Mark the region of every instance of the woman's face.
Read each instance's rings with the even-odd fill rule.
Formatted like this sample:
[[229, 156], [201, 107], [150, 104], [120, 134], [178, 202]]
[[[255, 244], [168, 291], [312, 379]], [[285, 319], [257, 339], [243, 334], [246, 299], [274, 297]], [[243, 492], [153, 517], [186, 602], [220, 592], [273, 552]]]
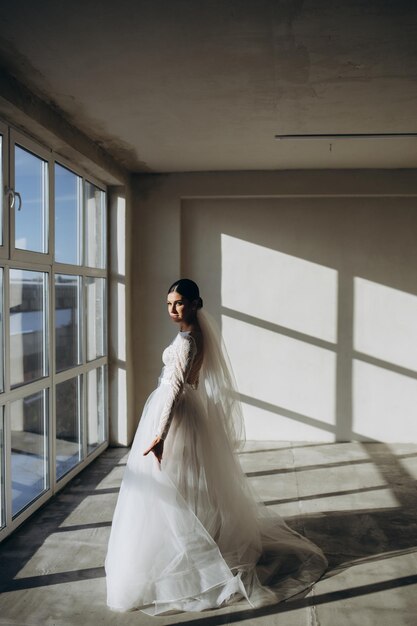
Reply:
[[180, 294], [176, 292], [172, 292], [168, 294], [167, 299], [168, 313], [173, 321], [179, 323], [183, 322], [188, 323], [192, 318], [195, 314], [196, 309], [191, 302]]

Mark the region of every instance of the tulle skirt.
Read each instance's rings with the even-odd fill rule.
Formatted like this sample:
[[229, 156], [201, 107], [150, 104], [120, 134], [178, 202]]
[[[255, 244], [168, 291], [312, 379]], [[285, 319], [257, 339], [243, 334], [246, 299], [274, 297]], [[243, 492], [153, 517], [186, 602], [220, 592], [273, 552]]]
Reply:
[[143, 452], [154, 438], [169, 389], [163, 380], [148, 399], [128, 459], [114, 515], [106, 560], [107, 604], [112, 610], [123, 611], [139, 608], [153, 616], [169, 611], [198, 611], [245, 599], [254, 607], [275, 603], [309, 588], [325, 571], [328, 563], [320, 549], [304, 537], [289, 528], [281, 518], [256, 501], [222, 424], [208, 408], [208, 400], [203, 390], [186, 385], [177, 405], [165, 446], [161, 467], [152, 453], [143, 457]]

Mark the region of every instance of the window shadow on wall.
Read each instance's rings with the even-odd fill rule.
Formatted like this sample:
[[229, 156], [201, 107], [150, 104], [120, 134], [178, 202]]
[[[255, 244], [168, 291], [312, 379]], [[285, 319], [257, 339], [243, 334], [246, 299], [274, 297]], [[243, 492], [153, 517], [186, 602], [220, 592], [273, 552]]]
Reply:
[[182, 273], [196, 279], [202, 286], [205, 302], [220, 324], [235, 372], [243, 406], [249, 438], [270, 440], [339, 441], [417, 441], [417, 250], [414, 233], [417, 229], [417, 209], [414, 198], [368, 198], [291, 198], [188, 200], [182, 203]]
[[[291, 526], [321, 546], [329, 560], [331, 575], [354, 565], [379, 561], [417, 552], [416, 445], [417, 437], [417, 249], [414, 236], [417, 229], [417, 208], [415, 198], [352, 198], [298, 198], [185, 200], [182, 205], [182, 274], [194, 278], [202, 288], [205, 303], [220, 325], [234, 370], [244, 411], [248, 438], [268, 442], [264, 455], [261, 450], [245, 450], [243, 463], [252, 484], [268, 507], [276, 508]], [[314, 597], [314, 605], [416, 583], [414, 577], [406, 577]], [[286, 607], [261, 609], [259, 616], [308, 605], [309, 599], [300, 599]], [[294, 456], [296, 484], [286, 484], [293, 466], [280, 464], [290, 450]], [[299, 441], [293, 446], [278, 445], [280, 441]], [[245, 611], [232, 617], [245, 620]], [[209, 624], [211, 619], [191, 622]], [[349, 445], [349, 454], [345, 454], [343, 445]], [[351, 441], [357, 444], [330, 443]]]

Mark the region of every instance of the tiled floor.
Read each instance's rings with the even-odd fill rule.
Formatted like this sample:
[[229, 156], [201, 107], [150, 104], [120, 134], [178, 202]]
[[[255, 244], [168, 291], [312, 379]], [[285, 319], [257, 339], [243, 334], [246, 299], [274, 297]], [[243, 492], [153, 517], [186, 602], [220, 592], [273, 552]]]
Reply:
[[0, 546], [0, 570], [2, 594], [0, 598], [0, 625], [33, 626], [164, 625], [184, 623], [195, 626], [213, 626], [219, 624], [281, 626], [413, 625], [417, 624], [417, 445], [364, 443], [330, 444], [258, 442], [248, 443], [241, 457], [241, 462], [260, 498], [286, 518], [288, 523], [320, 545], [329, 559], [330, 570], [308, 597], [252, 611], [245, 602], [222, 610], [151, 618], [138, 611], [122, 614], [110, 612], [105, 606], [105, 584], [103, 564], [113, 511], [127, 455], [124, 449], [109, 449]]

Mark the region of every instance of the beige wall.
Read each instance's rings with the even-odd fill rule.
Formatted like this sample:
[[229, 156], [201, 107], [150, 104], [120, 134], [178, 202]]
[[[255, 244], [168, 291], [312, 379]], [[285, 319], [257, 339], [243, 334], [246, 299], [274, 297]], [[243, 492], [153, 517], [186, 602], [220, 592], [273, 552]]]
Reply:
[[134, 178], [132, 235], [133, 325], [133, 347], [135, 398], [135, 423], [160, 371], [160, 352], [175, 332], [165, 310], [165, 290], [181, 274], [199, 281], [206, 306], [221, 323], [241, 394], [249, 439], [331, 440], [370, 439], [389, 441], [417, 441], [417, 251], [414, 238], [417, 231], [417, 185], [414, 170], [308, 171], [140, 176]]

